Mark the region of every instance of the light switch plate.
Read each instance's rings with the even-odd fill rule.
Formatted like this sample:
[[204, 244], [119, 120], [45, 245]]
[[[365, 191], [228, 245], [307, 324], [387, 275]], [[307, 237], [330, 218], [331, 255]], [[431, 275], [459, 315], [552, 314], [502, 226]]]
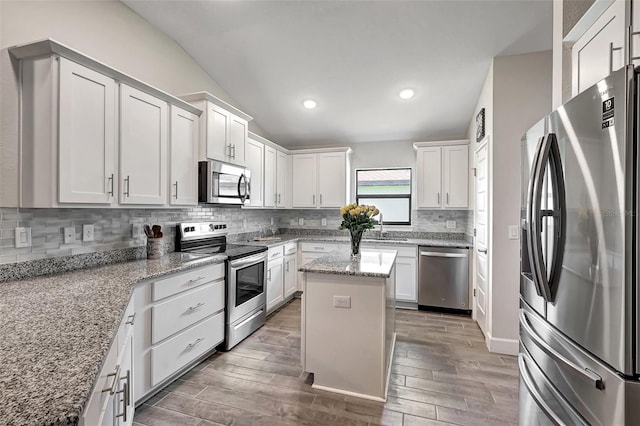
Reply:
[[345, 308], [351, 308], [351, 297], [349, 296], [334, 296], [334, 307]]
[[75, 240], [75, 227], [65, 227], [64, 230], [64, 243], [67, 244], [73, 243]]
[[270, 225], [274, 225], [274, 219], [272, 216], [270, 219]]
[[508, 238], [511, 240], [515, 240], [519, 239], [519, 230], [518, 225], [509, 225], [508, 228]]
[[86, 242], [90, 241], [94, 241], [94, 225], [92, 224], [84, 224], [83, 227], [83, 241]]
[[298, 218], [298, 224], [299, 226], [303, 226], [304, 224], [304, 218]]
[[446, 223], [446, 228], [449, 229], [455, 229], [456, 227], [456, 221], [454, 220], [447, 220]]
[[15, 230], [15, 247], [18, 248], [29, 247], [32, 245], [31, 236], [31, 228], [25, 227], [16, 227]]
[[323, 226], [327, 226], [327, 220], [326, 218], [322, 218], [321, 221], [321, 225]]
[[134, 223], [132, 226], [132, 236], [134, 239], [143, 237], [142, 236], [142, 224], [140, 223]]

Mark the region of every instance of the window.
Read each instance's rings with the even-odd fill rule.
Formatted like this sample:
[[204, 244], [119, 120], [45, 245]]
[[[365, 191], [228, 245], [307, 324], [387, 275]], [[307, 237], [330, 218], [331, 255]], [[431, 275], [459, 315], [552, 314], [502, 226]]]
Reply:
[[411, 225], [411, 168], [396, 168], [394, 169], [376, 169], [356, 170], [356, 202], [359, 204], [374, 205], [379, 209], [383, 216], [383, 223], [393, 225]]

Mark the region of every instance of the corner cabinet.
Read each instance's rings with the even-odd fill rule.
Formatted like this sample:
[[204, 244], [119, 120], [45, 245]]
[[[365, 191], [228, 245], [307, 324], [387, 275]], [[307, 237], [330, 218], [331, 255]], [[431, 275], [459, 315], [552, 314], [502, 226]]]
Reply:
[[349, 195], [350, 175], [350, 155], [351, 151], [348, 147], [329, 150], [299, 150], [292, 154], [292, 208], [338, 208], [347, 203]]
[[[281, 208], [289, 207], [290, 180], [288, 176], [289, 170], [289, 156], [287, 152], [276, 144], [254, 133], [249, 132], [249, 138], [246, 147], [246, 166], [251, 172], [251, 183], [252, 199], [248, 207]], [[259, 198], [259, 202], [254, 198], [254, 194]]]
[[[148, 206], [158, 207], [170, 205], [168, 186], [168, 171], [170, 167], [168, 151], [170, 121], [169, 107], [178, 107], [193, 120], [189, 126], [196, 126], [200, 110], [181, 100], [52, 40], [45, 40], [7, 49], [10, 55], [20, 62], [17, 79], [20, 85], [20, 135], [7, 135], [3, 140], [3, 164], [17, 164], [16, 169], [3, 168], [1, 178], [8, 177], [7, 181], [18, 180], [17, 191], [2, 199], [2, 207], [26, 207], [30, 208]], [[191, 152], [196, 139], [192, 139], [186, 149]], [[179, 204], [192, 204], [185, 197]], [[185, 182], [185, 192], [189, 185]]]
[[243, 166], [246, 165], [245, 153], [248, 136], [248, 122], [252, 120], [252, 117], [209, 93], [205, 92], [198, 92], [181, 96], [182, 99], [191, 103], [203, 111], [199, 136], [199, 160], [203, 161], [211, 159]]
[[417, 154], [416, 168], [417, 174], [416, 182], [417, 186], [417, 207], [427, 209], [468, 209], [469, 173], [469, 149], [467, 140], [459, 141], [433, 142], [418, 143], [414, 144]]

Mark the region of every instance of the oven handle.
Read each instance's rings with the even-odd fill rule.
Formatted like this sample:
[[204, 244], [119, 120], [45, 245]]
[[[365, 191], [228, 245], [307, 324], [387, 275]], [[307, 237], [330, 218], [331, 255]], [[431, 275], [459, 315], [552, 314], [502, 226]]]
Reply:
[[261, 253], [247, 257], [230, 261], [229, 264], [230, 268], [238, 269], [267, 260], [267, 251]]

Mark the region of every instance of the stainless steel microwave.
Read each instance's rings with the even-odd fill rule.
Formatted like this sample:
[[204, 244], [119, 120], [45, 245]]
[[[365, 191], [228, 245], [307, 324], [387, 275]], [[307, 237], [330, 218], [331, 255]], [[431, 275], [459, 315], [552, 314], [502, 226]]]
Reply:
[[215, 204], [234, 205], [243, 205], [246, 201], [250, 199], [250, 171], [243, 167], [212, 160], [199, 162], [199, 202]]

